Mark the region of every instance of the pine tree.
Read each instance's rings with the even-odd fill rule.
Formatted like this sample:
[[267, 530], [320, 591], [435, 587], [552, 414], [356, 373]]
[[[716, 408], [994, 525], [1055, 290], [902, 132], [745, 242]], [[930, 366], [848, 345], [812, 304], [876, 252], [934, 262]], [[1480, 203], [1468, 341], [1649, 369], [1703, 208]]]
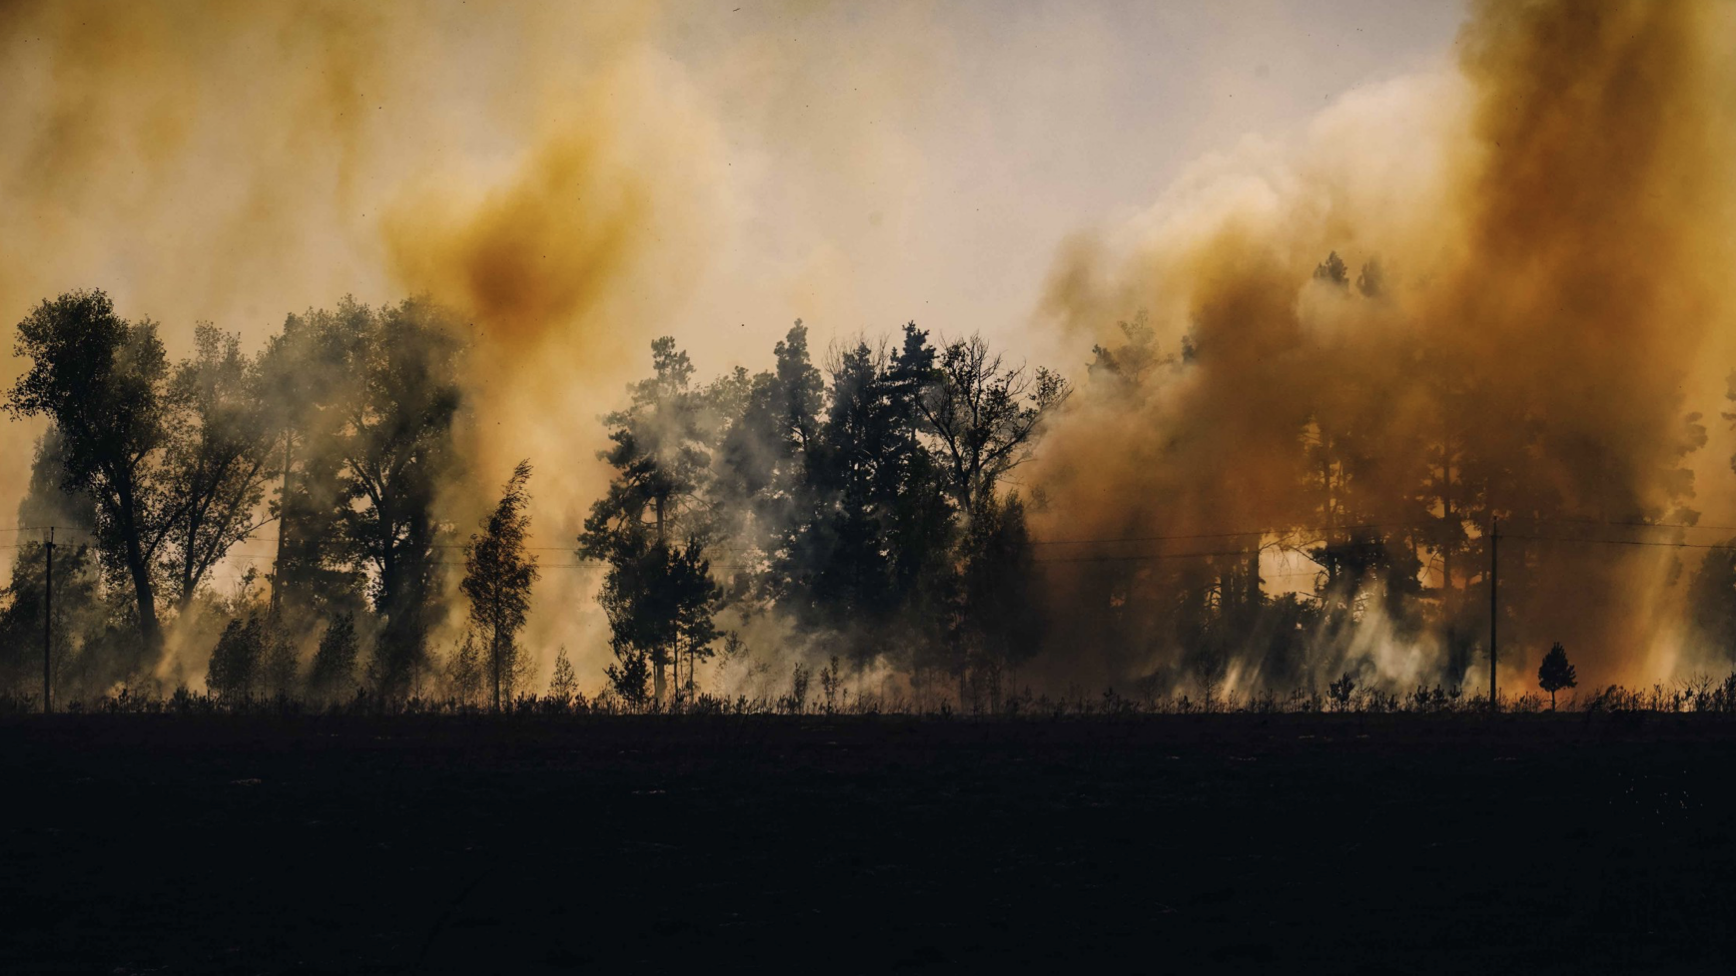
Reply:
[[[652, 342], [653, 375], [631, 387], [631, 406], [605, 418], [613, 446], [599, 455], [618, 471], [605, 497], [594, 504], [578, 542], [580, 555], [609, 564], [599, 599], [611, 623], [612, 646], [626, 667], [626, 655], [646, 654], [659, 702], [667, 695], [669, 667], [682, 651], [681, 637], [694, 634], [701, 592], [705, 609], [714, 606], [716, 598], [707, 576], [704, 588], [688, 579], [694, 569], [707, 574], [709, 565], [700, 557], [709, 529], [699, 504], [710, 462], [706, 447], [709, 431], [706, 398], [689, 388], [693, 365], [669, 336]], [[685, 536], [684, 547], [674, 541]]]
[[1556, 705], [1556, 692], [1561, 689], [1576, 687], [1576, 671], [1573, 665], [1569, 662], [1562, 644], [1556, 641], [1544, 658], [1538, 672], [1540, 687], [1551, 695], [1551, 709], [1554, 710]]
[[501, 710], [503, 695], [510, 700], [515, 682], [527, 662], [521, 661], [515, 638], [526, 622], [531, 585], [540, 577], [536, 557], [525, 548], [529, 529], [527, 482], [532, 470], [527, 460], [519, 463], [505, 486], [496, 510], [481, 522], [482, 533], [472, 535], [465, 548], [466, 574], [460, 587], [471, 602], [470, 619], [485, 641], [484, 654], [492, 686], [493, 709]]
[[636, 709], [644, 706], [649, 698], [648, 684], [651, 678], [649, 656], [645, 651], [634, 648], [617, 646], [613, 648], [618, 662], [606, 667], [606, 674], [614, 690], [630, 706]]
[[298, 664], [295, 648], [287, 632], [273, 625], [265, 636], [266, 647], [260, 669], [263, 688], [266, 695], [273, 697], [286, 698], [293, 694], [297, 678]]
[[477, 705], [482, 686], [482, 666], [476, 643], [474, 631], [466, 631], [463, 639], [448, 659], [445, 677], [448, 694], [460, 704], [468, 706]]
[[558, 649], [547, 697], [560, 702], [564, 706], [572, 702], [577, 691], [577, 683], [575, 671], [569, 661], [564, 646]]
[[249, 699], [256, 689], [265, 648], [265, 637], [260, 619], [254, 615], [244, 622], [238, 619], [230, 619], [212, 652], [207, 677], [207, 686], [213, 694], [225, 699]]
[[346, 697], [354, 690], [359, 647], [353, 615], [342, 614], [331, 621], [322, 635], [310, 669], [309, 680], [310, 689], [318, 696], [336, 698]]

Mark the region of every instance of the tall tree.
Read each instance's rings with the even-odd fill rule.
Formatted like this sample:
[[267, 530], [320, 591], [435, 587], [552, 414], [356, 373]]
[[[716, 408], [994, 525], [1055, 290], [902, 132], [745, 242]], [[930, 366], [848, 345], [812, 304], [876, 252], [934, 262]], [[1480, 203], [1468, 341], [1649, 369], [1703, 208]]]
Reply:
[[297, 619], [307, 612], [329, 622], [362, 610], [364, 576], [351, 561], [345, 533], [345, 514], [351, 507], [351, 482], [345, 474], [346, 428], [364, 388], [365, 372], [354, 367], [366, 361], [365, 349], [377, 333], [378, 315], [371, 309], [346, 297], [332, 310], [315, 310], [287, 317], [282, 331], [271, 339], [260, 358], [259, 370], [265, 423], [276, 439], [268, 468], [278, 484], [269, 512], [277, 519], [277, 547], [270, 579], [272, 611]]
[[1041, 367], [1032, 372], [1025, 366], [1008, 366], [978, 334], [944, 344], [937, 359], [933, 381], [918, 404], [929, 432], [937, 438], [951, 490], [960, 511], [973, 512], [977, 497], [992, 492], [1002, 477], [1032, 456], [1035, 439], [1044, 424], [1071, 394], [1071, 386], [1058, 374]]
[[1556, 641], [1542, 660], [1538, 673], [1540, 687], [1551, 695], [1551, 711], [1556, 709], [1556, 695], [1559, 690], [1576, 687], [1577, 683], [1576, 669], [1569, 661], [1562, 644]]
[[167, 387], [164, 489], [168, 504], [163, 562], [175, 591], [179, 607], [184, 611], [211, 568], [260, 526], [255, 517], [264, 494], [272, 432], [267, 428], [257, 367], [240, 352], [238, 335], [222, 333], [207, 322], [195, 329], [195, 355], [177, 365]]
[[1035, 656], [1043, 638], [1043, 624], [1033, 564], [1033, 550], [1022, 502], [1015, 492], [1002, 501], [991, 494], [982, 496], [964, 542], [963, 592], [965, 621], [973, 645], [971, 653], [958, 663], [962, 702], [967, 668], [981, 677], [992, 699], [997, 701], [1004, 672]]
[[[677, 610], [689, 568], [704, 562], [699, 559], [709, 527], [701, 496], [709, 465], [705, 401], [689, 384], [694, 367], [669, 336], [652, 342], [653, 375], [629, 387], [630, 406], [605, 417], [612, 446], [600, 454], [617, 472], [605, 496], [594, 504], [579, 540], [579, 555], [609, 563], [601, 599], [609, 616], [618, 654], [644, 653], [650, 658], [656, 699], [662, 702], [668, 693], [667, 674], [678, 648]], [[684, 548], [672, 540], [685, 537]]]
[[516, 636], [526, 622], [531, 586], [539, 577], [536, 557], [525, 548], [529, 527], [527, 482], [532, 470], [528, 460], [519, 462], [504, 488], [496, 509], [482, 521], [482, 533], [472, 535], [465, 548], [466, 574], [460, 586], [470, 601], [470, 621], [486, 639], [487, 665], [492, 684], [493, 707], [496, 712], [501, 709], [503, 690], [510, 696], [512, 680], [519, 669]]
[[858, 666], [887, 648], [885, 627], [914, 623], [912, 607], [945, 589], [938, 579], [951, 573], [949, 554], [954, 515], [939, 467], [922, 432], [917, 400], [932, 378], [934, 351], [913, 324], [906, 326], [903, 344], [893, 350], [862, 341], [832, 356], [826, 412], [803, 456], [802, 513], [789, 525], [773, 566], [781, 604], [809, 629], [828, 631], [831, 643], [843, 645]]
[[310, 690], [317, 696], [331, 700], [340, 700], [351, 695], [355, 689], [356, 681], [355, 677], [359, 647], [353, 614], [342, 614], [332, 620], [321, 635], [310, 669], [308, 680]]
[[206, 680], [208, 689], [215, 695], [229, 700], [250, 698], [258, 689], [262, 678], [261, 670], [267, 647], [267, 641], [262, 620], [256, 615], [249, 615], [245, 622], [239, 618], [230, 620], [213, 649]]
[[772, 552], [787, 542], [788, 531], [801, 519], [807, 450], [818, 426], [823, 394], [823, 378], [811, 362], [806, 328], [799, 319], [774, 349], [775, 368], [750, 378], [740, 375], [713, 388], [712, 406], [724, 413], [710, 484], [716, 509], [731, 521], [725, 528], [753, 547]]
[[353, 349], [349, 367], [360, 380], [360, 393], [350, 401], [340, 439], [350, 506], [342, 512], [346, 535], [358, 558], [372, 566], [374, 605], [385, 620], [375, 647], [375, 672], [384, 692], [400, 694], [426, 659], [426, 635], [434, 624], [437, 561], [433, 554], [443, 528], [433, 511], [437, 494], [457, 468], [452, 445], [452, 427], [462, 400], [456, 371], [460, 346], [457, 324], [447, 312], [423, 299], [410, 299], [379, 314], [372, 332]]
[[97, 506], [96, 534], [105, 569], [112, 578], [130, 583], [140, 636], [150, 654], [163, 646], [156, 602], [155, 559], [170, 523], [158, 469], [167, 437], [164, 390], [170, 368], [154, 322], [129, 322], [116, 315], [110, 298], [100, 290], [69, 292], [39, 305], [19, 324], [15, 353], [30, 363], [9, 391], [7, 405], [15, 416], [44, 416], [52, 420], [62, 437], [65, 491], [89, 496]]
[[[62, 441], [56, 428], [50, 427], [37, 442], [29, 485], [18, 511], [19, 546], [11, 568], [10, 584], [0, 593], [0, 687], [24, 694], [41, 688], [47, 559], [43, 541], [49, 533], [41, 527], [57, 526], [61, 529], [55, 551], [51, 640], [50, 656], [57, 697], [78, 692], [67, 683], [79, 647], [74, 635], [104, 614], [99, 599], [96, 558], [87, 541], [95, 523], [95, 512], [88, 495], [69, 495], [61, 488], [65, 478]], [[95, 671], [98, 681], [131, 673], [136, 660], [100, 662], [101, 666], [84, 655], [79, 671]]]

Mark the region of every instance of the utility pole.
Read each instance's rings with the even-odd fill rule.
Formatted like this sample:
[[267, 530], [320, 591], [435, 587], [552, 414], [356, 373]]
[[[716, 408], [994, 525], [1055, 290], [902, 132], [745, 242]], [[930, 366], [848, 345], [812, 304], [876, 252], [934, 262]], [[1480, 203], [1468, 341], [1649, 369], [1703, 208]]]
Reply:
[[1491, 612], [1489, 644], [1490, 660], [1490, 710], [1492, 714], [1498, 710], [1496, 668], [1497, 660], [1497, 634], [1498, 612], [1497, 592], [1498, 586], [1498, 517], [1492, 517], [1490, 540], [1490, 608]]
[[45, 546], [46, 563], [45, 580], [43, 663], [43, 714], [51, 714], [52, 628], [53, 554], [54, 549], [53, 534], [54, 528], [49, 526], [49, 536]]

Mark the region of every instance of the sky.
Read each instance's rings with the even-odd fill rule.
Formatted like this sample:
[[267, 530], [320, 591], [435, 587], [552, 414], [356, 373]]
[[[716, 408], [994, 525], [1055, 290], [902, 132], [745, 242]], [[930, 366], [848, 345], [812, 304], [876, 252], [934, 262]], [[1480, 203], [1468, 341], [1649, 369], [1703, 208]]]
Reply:
[[[1455, 3], [964, 3], [900, 10], [879, 6], [798, 13], [761, 8], [675, 7], [668, 12], [669, 53], [705, 78], [730, 155], [747, 174], [732, 176], [741, 206], [731, 245], [679, 318], [675, 333], [698, 349], [707, 332], [746, 322], [758, 350], [799, 315], [823, 338], [889, 330], [908, 319], [949, 333], [981, 330], [1039, 356], [1085, 357], [1030, 327], [1059, 242], [1080, 231], [1119, 224], [1149, 205], [1193, 161], [1250, 140], [1282, 141], [1349, 89], [1447, 65], [1463, 10]], [[736, 71], [731, 63], [745, 45], [776, 66]]]
[[[732, 2], [589, 7], [601, 13], [572, 17], [559, 5], [524, 5], [480, 15], [458, 2], [405, 7], [382, 23], [337, 23], [328, 5], [259, 5], [266, 31], [235, 15], [184, 4], [66, 6], [58, 18], [23, 5], [12, 30], [4, 112], [18, 133], [7, 168], [14, 193], [38, 201], [7, 218], [9, 270], [0, 282], [0, 312], [10, 319], [53, 290], [95, 284], [115, 292], [126, 314], [154, 316], [172, 338], [200, 317], [252, 334], [274, 327], [287, 311], [329, 303], [343, 291], [384, 302], [407, 287], [378, 248], [380, 222], [414, 182], [442, 178], [484, 188], [509, 168], [559, 100], [618, 62], [641, 61], [620, 100], [646, 124], [687, 131], [709, 158], [683, 190], [704, 199], [690, 240], [658, 243], [702, 252], [675, 281], [658, 281], [660, 322], [610, 322], [609, 329], [641, 339], [670, 331], [705, 358], [755, 363], [796, 316], [823, 338], [884, 331], [912, 318], [946, 331], [984, 330], [1012, 341], [1027, 328], [1058, 244], [1071, 233], [1119, 221], [1148, 205], [1188, 162], [1251, 139], [1280, 140], [1348, 89], [1447, 63], [1462, 10], [1454, 3], [1137, 3], [775, 4]], [[102, 161], [72, 165], [28, 150], [31, 133], [54, 133], [66, 114], [86, 119]], [[313, 124], [284, 92], [329, 81], [333, 64], [352, 60], [354, 103]], [[91, 63], [110, 51], [53, 36], [95, 26], [123, 49], [113, 70]], [[234, 139], [262, 116], [271, 122], [264, 139]], [[58, 167], [67, 173], [46, 189], [30, 186]], [[349, 157], [326, 151], [336, 133]]]

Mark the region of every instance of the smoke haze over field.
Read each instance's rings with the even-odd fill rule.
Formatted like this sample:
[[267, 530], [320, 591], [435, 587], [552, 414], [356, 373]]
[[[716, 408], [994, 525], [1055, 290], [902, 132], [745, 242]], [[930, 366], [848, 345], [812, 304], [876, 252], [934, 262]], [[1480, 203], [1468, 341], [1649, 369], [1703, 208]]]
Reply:
[[[1516, 521], [1527, 516], [1736, 525], [1723, 378], [1736, 363], [1731, 301], [1734, 99], [1729, 7], [1706, 3], [1230, 4], [1217, 11], [1090, 6], [425, 4], [1, 3], [0, 310], [9, 326], [41, 299], [79, 287], [107, 288], [125, 317], [158, 319], [173, 353], [205, 318], [258, 346], [292, 311], [427, 293], [472, 323], [458, 442], [465, 470], [441, 510], [467, 534], [519, 458], [532, 459], [532, 535], [551, 567], [537, 589], [527, 635], [546, 672], [562, 642], [589, 683], [610, 658], [595, 573], [566, 551], [608, 479], [600, 414], [620, 406], [654, 336], [674, 335], [706, 380], [739, 364], [759, 371], [794, 318], [811, 323], [815, 352], [915, 321], [951, 336], [979, 330], [1011, 357], [1057, 367], [1081, 388], [1019, 476], [1039, 540], [1118, 540], [1258, 531], [1249, 537], [1047, 546], [1042, 571], [1055, 636], [1028, 674], [1059, 686], [1145, 679], [1178, 688], [1200, 667], [1166, 600], [1184, 589], [1220, 606], [1249, 548], [1268, 593], [1313, 592], [1319, 557], [1374, 522], [1444, 596], [1439, 611], [1398, 610], [1391, 572], [1376, 589], [1333, 583], [1347, 620], [1309, 619], [1306, 663], [1232, 647], [1226, 680], [1245, 690], [1352, 670], [1393, 688], [1476, 668], [1483, 515], [1500, 513], [1513, 536], [1618, 533]], [[1680, 621], [1697, 550], [1512, 542], [1513, 682], [1551, 640], [1566, 641], [1594, 681], [1652, 681], [1715, 659]], [[1130, 387], [1083, 365], [1143, 311], [1164, 361]], [[1239, 633], [1266, 643], [1298, 622], [1264, 609]], [[41, 426], [10, 423], [0, 448], [25, 459]], [[0, 508], [24, 495], [28, 465], [0, 474]], [[1349, 263], [1343, 281], [1314, 273], [1331, 251]], [[1702, 545], [1736, 535], [1697, 530], [1681, 538]]]

